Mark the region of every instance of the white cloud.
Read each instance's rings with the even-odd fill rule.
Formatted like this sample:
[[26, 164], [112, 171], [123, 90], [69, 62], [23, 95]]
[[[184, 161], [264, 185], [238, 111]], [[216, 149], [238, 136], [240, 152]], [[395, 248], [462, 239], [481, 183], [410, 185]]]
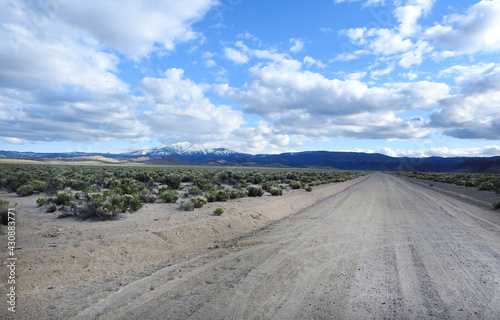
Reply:
[[216, 106], [204, 95], [209, 86], [202, 84], [197, 84], [190, 80], [183, 77], [183, 69], [170, 69], [165, 72], [165, 78], [145, 78], [141, 81], [140, 86], [147, 96], [151, 109], [144, 112], [142, 120], [150, 126], [154, 136], [175, 135], [179, 137], [189, 138], [190, 143], [195, 139], [208, 141], [216, 136], [218, 140], [227, 139], [232, 132], [240, 127], [244, 122], [242, 115], [239, 111], [232, 110], [230, 106], [222, 105]]
[[290, 46], [291, 44], [290, 50], [291, 52], [296, 53], [302, 51], [304, 47], [304, 41], [300, 39], [296, 39], [292, 38], [291, 40], [290, 38]]
[[198, 38], [199, 34], [191, 28], [192, 24], [202, 18], [208, 10], [218, 3], [214, 0], [193, 0], [177, 1], [173, 0], [165, 1], [157, 0], [147, 1], [131, 0], [127, 1], [111, 0], [107, 1], [90, 0], [86, 1], [73, 1], [61, 6], [58, 18], [64, 19], [66, 23], [80, 28], [91, 35], [96, 40], [132, 58], [139, 58], [147, 56], [154, 51], [163, 50], [173, 50], [176, 44]]
[[224, 52], [225, 58], [235, 63], [236, 64], [244, 64], [248, 62], [249, 61], [249, 57], [240, 51], [237, 50], [233, 48], [230, 48], [226, 47], [225, 49], [224, 47]]
[[14, 0], [0, 3], [0, 37], [7, 40], [0, 42], [0, 114], [1, 139], [12, 143], [40, 141], [68, 141], [88, 143], [113, 140], [145, 141], [153, 134], [148, 125], [138, 120], [142, 111], [137, 106], [145, 103], [142, 98], [131, 95], [129, 85], [117, 77], [121, 54], [136, 60], [158, 51], [172, 50], [177, 43], [198, 37], [191, 27], [208, 9], [216, 4], [213, 0], [165, 1], [142, 2], [135, 0], [125, 2], [115, 1], [100, 2], [92, 0], [82, 2], [66, 1], [38, 2]]
[[442, 77], [450, 75], [455, 75], [454, 81], [458, 84], [466, 85], [468, 83], [474, 82], [482, 78], [484, 73], [491, 70], [496, 67], [496, 63], [479, 63], [479, 64], [467, 66], [463, 65], [456, 65], [445, 69], [439, 72], [439, 77]]
[[413, 47], [413, 43], [410, 39], [406, 38], [401, 34], [389, 29], [369, 29], [365, 34], [365, 38], [369, 39], [368, 47], [371, 49], [374, 54], [390, 55], [394, 54], [407, 52], [409, 50]]
[[314, 66], [317, 68], [326, 68], [327, 66], [320, 61], [317, 60], [309, 56], [306, 56], [303, 60], [304, 65], [308, 66], [306, 67], [310, 67]]
[[472, 148], [456, 148], [440, 147], [424, 149], [394, 149], [386, 147], [379, 147], [373, 150], [357, 150], [357, 152], [375, 153], [379, 153], [394, 157], [468, 157], [488, 157], [500, 155], [500, 146], [494, 145], [489, 146]]
[[260, 121], [256, 127], [247, 127], [241, 128], [235, 131], [235, 135], [240, 138], [243, 142], [238, 144], [235, 148], [246, 150], [245, 152], [254, 153], [259, 153], [265, 150], [269, 150], [286, 148], [289, 144], [291, 140], [289, 136], [285, 134], [281, 134], [271, 127], [269, 123], [265, 121]]
[[373, 79], [377, 79], [378, 77], [386, 75], [391, 73], [394, 69], [394, 65], [389, 65], [387, 68], [379, 70], [375, 70], [370, 72], [370, 77]]
[[5, 141], [11, 144], [21, 145], [24, 144], [24, 141], [20, 139], [12, 137], [0, 137], [0, 141], [1, 140]]
[[398, 7], [394, 10], [394, 15], [400, 24], [398, 28], [401, 35], [406, 36], [412, 36], [421, 30], [421, 26], [417, 23], [419, 18], [429, 13], [435, 1], [436, 0], [411, 0], [407, 1], [406, 5]]
[[363, 6], [370, 6], [379, 5], [383, 5], [385, 4], [385, 0], [334, 0], [334, 3], [339, 4], [339, 3], [348, 2], [363, 2]]
[[440, 110], [432, 114], [431, 119], [431, 124], [436, 127], [443, 129], [444, 134], [457, 138], [468, 139], [483, 139], [500, 140], [500, 67], [494, 68], [494, 70], [479, 77], [475, 77], [465, 82], [461, 90], [458, 94], [454, 95], [440, 101]]
[[442, 24], [438, 24], [426, 30], [424, 35], [427, 39], [432, 40], [434, 45], [444, 50], [453, 51], [457, 51], [463, 54], [475, 53], [484, 51], [488, 52], [492, 52], [500, 50], [500, 33], [497, 31], [500, 30], [500, 1], [495, 1], [483, 0], [469, 7], [464, 14], [453, 14], [445, 17]]
[[224, 96], [232, 98], [242, 104], [245, 112], [259, 115], [271, 122], [280, 132], [316, 136], [327, 135], [341, 137], [379, 138], [384, 139], [394, 138], [401, 139], [425, 136], [428, 132], [425, 121], [404, 121], [395, 116], [395, 112], [402, 112], [410, 110], [431, 108], [437, 106], [440, 99], [447, 97], [449, 89], [447, 85], [429, 82], [405, 83], [393, 83], [378, 87], [370, 87], [358, 80], [348, 80], [328, 79], [320, 74], [301, 70], [302, 64], [295, 60], [284, 60], [280, 62], [254, 66], [250, 69], [251, 75], [249, 80], [245, 85], [245, 90], [226, 87], [218, 92]]

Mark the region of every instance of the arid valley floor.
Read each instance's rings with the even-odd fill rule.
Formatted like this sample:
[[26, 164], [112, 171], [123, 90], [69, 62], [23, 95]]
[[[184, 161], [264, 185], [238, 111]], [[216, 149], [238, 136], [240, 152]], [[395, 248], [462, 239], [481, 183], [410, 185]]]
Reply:
[[[2, 198], [20, 202], [23, 214], [19, 219], [18, 232], [19, 282], [17, 319], [384, 319], [500, 319], [500, 213], [482, 204], [481, 198], [498, 195], [463, 188], [458, 191], [437, 185], [431, 187], [425, 182], [379, 173], [345, 182], [320, 186], [309, 193], [295, 189], [279, 197], [247, 198], [209, 205], [191, 212], [183, 212], [168, 204], [152, 204], [119, 220], [102, 222], [87, 222], [41, 213], [32, 197], [20, 198], [14, 194], [1, 194]], [[226, 213], [219, 217], [211, 214], [216, 207], [222, 207]], [[4, 278], [7, 271], [3, 267], [0, 276]], [[0, 289], [3, 293], [7, 286], [2, 282]], [[0, 317], [8, 316], [2, 308]]]

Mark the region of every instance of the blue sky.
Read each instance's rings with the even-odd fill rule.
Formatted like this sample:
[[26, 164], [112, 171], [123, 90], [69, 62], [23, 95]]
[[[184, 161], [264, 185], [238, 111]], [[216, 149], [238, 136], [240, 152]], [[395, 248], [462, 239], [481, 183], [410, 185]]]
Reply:
[[7, 0], [0, 5], [0, 150], [51, 152], [55, 151], [120, 152], [182, 142], [188, 142], [206, 147], [222, 147], [246, 153], [269, 153], [312, 150], [344, 150], [382, 153], [395, 156], [491, 156], [500, 154], [500, 1], [378, 0], [276, 1], [239, 0], [99, 1], [53, 0], [47, 1]]

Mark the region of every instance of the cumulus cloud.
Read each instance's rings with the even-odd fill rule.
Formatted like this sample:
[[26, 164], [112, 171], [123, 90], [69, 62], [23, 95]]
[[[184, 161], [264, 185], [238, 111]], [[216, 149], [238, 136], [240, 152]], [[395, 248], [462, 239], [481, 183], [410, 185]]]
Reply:
[[143, 98], [132, 95], [128, 84], [119, 78], [118, 66], [123, 55], [134, 60], [154, 53], [173, 49], [176, 44], [199, 36], [191, 28], [192, 24], [202, 17], [217, 2], [210, 0], [167, 1], [98, 1], [70, 2], [64, 1], [38, 2], [13, 0], [0, 3], [0, 37], [5, 40], [0, 43], [0, 139], [15, 144], [23, 142], [46, 141], [70, 141], [88, 143], [118, 139], [132, 141], [143, 141], [154, 135], [149, 124], [142, 121], [139, 106], [147, 103]]
[[285, 134], [281, 134], [275, 129], [266, 121], [260, 121], [256, 127], [246, 127], [240, 128], [234, 132], [235, 134], [242, 142], [234, 146], [236, 148], [245, 150], [250, 153], [258, 153], [264, 150], [282, 149], [288, 146], [291, 140], [289, 135]]
[[209, 86], [202, 84], [197, 84], [190, 80], [183, 77], [183, 70], [174, 68], [166, 71], [163, 78], [144, 78], [139, 85], [147, 97], [151, 110], [144, 111], [141, 120], [150, 126], [155, 135], [173, 135], [189, 137], [191, 142], [198, 137], [209, 135], [217, 136], [219, 141], [225, 138], [235, 130], [239, 128], [244, 122], [241, 112], [233, 110], [230, 106], [222, 105], [216, 106], [204, 95]]
[[244, 64], [248, 62], [249, 58], [247, 55], [233, 48], [224, 48], [224, 52], [225, 58], [235, 63], [236, 64]]
[[453, 137], [467, 139], [487, 139], [496, 140], [500, 139], [500, 68], [498, 67], [492, 71], [484, 74], [479, 78], [475, 77], [471, 80], [463, 82], [463, 86], [459, 93], [446, 98], [440, 101], [440, 109], [431, 115], [431, 124], [436, 127], [441, 128], [445, 134]]
[[280, 62], [254, 66], [250, 69], [251, 73], [250, 78], [243, 89], [225, 87], [220, 93], [237, 101], [245, 107], [245, 112], [259, 115], [272, 122], [281, 132], [319, 136], [328, 135], [340, 137], [349, 137], [392, 139], [403, 139], [425, 136], [428, 132], [425, 121], [402, 121], [394, 113], [417, 109], [428, 109], [438, 105], [438, 100], [448, 96], [448, 85], [423, 81], [414, 83], [392, 83], [377, 87], [371, 87], [357, 80], [349, 80], [329, 79], [320, 74], [301, 70], [302, 64], [295, 60], [284, 60]]
[[176, 44], [198, 38], [199, 34], [191, 28], [192, 24], [202, 18], [206, 12], [218, 3], [214, 0], [196, 0], [176, 1], [172, 0], [166, 1], [156, 0], [150, 1], [130, 0], [125, 2], [116, 0], [104, 1], [90, 0], [88, 1], [73, 1], [66, 5], [61, 6], [59, 17], [69, 24], [80, 28], [100, 42], [132, 58], [138, 58], [147, 56], [152, 52], [160, 50], [173, 50]]
[[290, 46], [291, 44], [290, 50], [291, 52], [296, 53], [302, 51], [304, 47], [304, 41], [300, 39], [296, 39], [292, 38], [291, 40], [290, 38]]
[[445, 17], [443, 22], [425, 30], [425, 37], [433, 42], [434, 45], [444, 50], [448, 50], [457, 51], [462, 54], [473, 53], [484, 51], [489, 52], [500, 50], [500, 34], [498, 31], [500, 28], [500, 2], [491, 0], [483, 0], [469, 7], [465, 13], [461, 14], [453, 14]]
[[424, 27], [418, 21], [429, 14], [436, 0], [407, 0], [405, 1], [394, 1], [396, 8], [392, 11], [397, 23], [394, 27], [374, 28], [353, 28], [341, 31], [340, 35], [348, 38], [350, 43], [354, 45], [356, 50], [340, 54], [332, 61], [350, 61], [368, 53], [379, 56], [381, 60], [387, 61], [387, 59], [396, 60], [401, 67], [408, 68], [422, 64], [424, 60], [430, 57], [436, 60], [442, 60], [462, 54], [468, 54], [484, 52], [495, 52], [500, 50], [500, 2], [490, 0], [483, 0], [469, 7], [465, 12], [448, 15], [442, 21], [436, 22], [432, 27]]

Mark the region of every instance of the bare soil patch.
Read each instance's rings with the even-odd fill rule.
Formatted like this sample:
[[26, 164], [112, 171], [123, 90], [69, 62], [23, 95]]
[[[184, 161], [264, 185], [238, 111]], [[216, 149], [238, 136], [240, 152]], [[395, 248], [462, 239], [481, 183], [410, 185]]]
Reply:
[[[16, 252], [19, 259], [17, 269], [18, 319], [46, 318], [55, 319], [66, 319], [131, 282], [146, 276], [181, 259], [185, 259], [204, 251], [216, 249], [225, 241], [237, 237], [310, 206], [367, 178], [362, 177], [351, 181], [315, 187], [311, 193], [300, 190], [290, 190], [280, 197], [245, 198], [209, 204], [192, 212], [179, 211], [179, 204], [169, 204], [163, 203], [147, 204], [138, 212], [123, 215], [120, 220], [99, 222], [79, 221], [72, 218], [58, 219], [56, 215], [46, 213], [35, 204], [38, 195], [20, 197], [12, 193], [1, 193], [0, 198], [20, 203], [17, 225], [18, 246]], [[222, 208], [225, 212], [220, 216], [212, 215], [215, 208]], [[1, 281], [0, 288], [2, 295], [7, 289], [6, 281]], [[3, 228], [0, 232], [1, 243], [7, 242]], [[7, 269], [2, 267], [0, 278], [6, 279]], [[0, 254], [5, 257], [8, 249], [2, 244]], [[0, 319], [5, 315], [3, 307], [0, 311]]]

